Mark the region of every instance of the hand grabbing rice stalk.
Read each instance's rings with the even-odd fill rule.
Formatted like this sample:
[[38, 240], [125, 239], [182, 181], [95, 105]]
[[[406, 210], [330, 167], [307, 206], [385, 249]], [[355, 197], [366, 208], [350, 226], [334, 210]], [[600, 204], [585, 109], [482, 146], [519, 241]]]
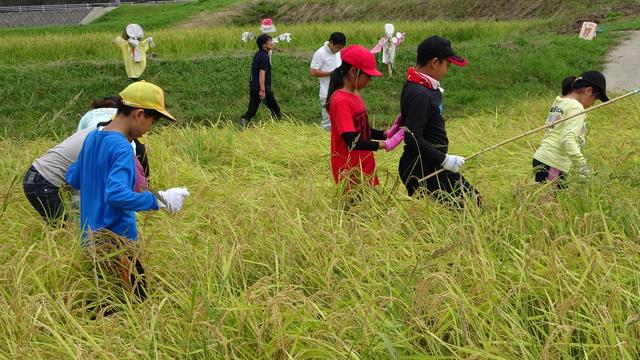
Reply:
[[[176, 120], [165, 108], [163, 89], [141, 80], [130, 85], [121, 92], [116, 117], [101, 131], [92, 131], [87, 135], [77, 160], [69, 168], [66, 174], [66, 180], [69, 185], [81, 192], [80, 209], [80, 222], [82, 229], [82, 247], [95, 245], [96, 241], [110, 243], [110, 236], [114, 245], [118, 243], [117, 239], [126, 239], [134, 248], [138, 238], [135, 211], [163, 210], [173, 214], [181, 210], [184, 201], [189, 194], [186, 188], [175, 188], [160, 192], [156, 195], [149, 191], [136, 192], [134, 188], [136, 184], [136, 172], [135, 157], [130, 142], [146, 133], [156, 121], [163, 117], [172, 120]], [[122, 279], [128, 288], [134, 288], [126, 268], [135, 268], [143, 272], [142, 265], [132, 258], [120, 259]], [[140, 289], [136, 294], [143, 300], [146, 296], [146, 290]]]

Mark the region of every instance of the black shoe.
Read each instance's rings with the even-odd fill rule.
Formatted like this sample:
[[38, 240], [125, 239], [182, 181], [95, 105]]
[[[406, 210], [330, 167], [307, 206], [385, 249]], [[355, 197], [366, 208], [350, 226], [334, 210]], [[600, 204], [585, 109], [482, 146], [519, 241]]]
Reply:
[[240, 118], [239, 122], [239, 126], [243, 129], [244, 129], [249, 125], [249, 121], [248, 121], [244, 118]]

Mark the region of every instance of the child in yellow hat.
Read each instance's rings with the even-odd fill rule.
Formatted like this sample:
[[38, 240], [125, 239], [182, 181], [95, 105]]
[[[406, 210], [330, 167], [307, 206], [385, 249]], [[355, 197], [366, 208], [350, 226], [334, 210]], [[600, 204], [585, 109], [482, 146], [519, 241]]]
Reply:
[[[185, 199], [189, 194], [186, 188], [174, 188], [154, 194], [149, 191], [138, 192], [134, 190], [136, 179], [135, 155], [130, 142], [146, 133], [157, 120], [163, 117], [172, 120], [176, 119], [165, 109], [163, 89], [153, 84], [141, 81], [130, 85], [120, 93], [116, 115], [112, 122], [100, 131], [94, 131], [87, 135], [77, 160], [69, 168], [66, 174], [66, 182], [82, 194], [80, 202], [80, 223], [83, 231], [82, 238], [82, 246], [89, 246], [97, 239], [112, 241], [117, 244], [124, 242], [136, 243], [138, 239], [136, 223], [136, 212], [162, 209], [172, 214], [180, 210]], [[121, 258], [120, 273], [123, 281], [142, 299], [146, 298], [146, 282], [142, 266], [137, 258]], [[141, 278], [131, 275], [133, 263]]]

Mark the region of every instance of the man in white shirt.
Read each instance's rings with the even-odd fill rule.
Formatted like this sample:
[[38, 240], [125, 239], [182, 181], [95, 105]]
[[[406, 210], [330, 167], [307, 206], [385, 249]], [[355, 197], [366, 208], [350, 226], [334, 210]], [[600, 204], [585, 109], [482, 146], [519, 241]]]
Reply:
[[310, 76], [319, 78], [320, 86], [320, 90], [319, 95], [322, 107], [321, 111], [322, 116], [321, 127], [330, 132], [330, 122], [329, 115], [326, 109], [327, 96], [330, 80], [330, 73], [341, 65], [341, 61], [339, 53], [346, 44], [346, 38], [344, 34], [340, 32], [333, 32], [326, 43], [315, 52], [312, 59], [309, 72]]

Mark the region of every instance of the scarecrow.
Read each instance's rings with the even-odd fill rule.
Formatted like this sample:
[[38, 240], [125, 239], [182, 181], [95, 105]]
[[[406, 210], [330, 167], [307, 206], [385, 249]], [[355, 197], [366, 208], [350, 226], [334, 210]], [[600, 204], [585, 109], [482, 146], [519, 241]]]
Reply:
[[[274, 33], [277, 31], [275, 26], [271, 18], [266, 18], [262, 20], [260, 27], [261, 34], [269, 34]], [[272, 35], [273, 43], [276, 44], [280, 41], [284, 41], [290, 43], [292, 39], [290, 33], [283, 33], [279, 35]], [[243, 32], [242, 36], [242, 40], [245, 44], [254, 39], [255, 39], [256, 35], [251, 32]]]
[[138, 81], [146, 67], [146, 53], [150, 48], [154, 48], [155, 44], [150, 36], [143, 40], [144, 32], [141, 26], [137, 24], [128, 24], [125, 28], [121, 36], [116, 37], [114, 41], [120, 48], [122, 53], [126, 71], [129, 78], [133, 81]]
[[382, 63], [387, 65], [389, 76], [391, 76], [395, 67], [395, 58], [396, 48], [404, 41], [405, 37], [405, 33], [397, 32], [394, 37], [395, 28], [393, 24], [388, 23], [384, 26], [386, 35], [380, 39], [376, 45], [371, 49], [371, 53], [376, 54], [382, 51]]

